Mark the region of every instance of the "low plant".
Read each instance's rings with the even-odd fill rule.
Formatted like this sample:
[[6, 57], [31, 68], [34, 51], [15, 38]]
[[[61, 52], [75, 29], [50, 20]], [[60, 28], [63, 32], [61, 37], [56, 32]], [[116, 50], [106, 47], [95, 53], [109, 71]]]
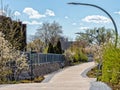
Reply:
[[28, 80], [21, 80], [20, 83], [30, 83], [34, 81]]
[[34, 80], [34, 82], [40, 83], [40, 82], [44, 80], [44, 77], [42, 76], [38, 76], [40, 77], [36, 77]]

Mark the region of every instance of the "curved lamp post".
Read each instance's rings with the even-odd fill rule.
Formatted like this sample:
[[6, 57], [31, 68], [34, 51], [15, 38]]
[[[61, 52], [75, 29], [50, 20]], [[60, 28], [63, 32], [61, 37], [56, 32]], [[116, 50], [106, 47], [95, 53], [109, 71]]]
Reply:
[[71, 2], [67, 4], [76, 5], [82, 5], [89, 6], [97, 8], [101, 10], [107, 14], [111, 20], [114, 26], [115, 30], [116, 34], [115, 32], [116, 36], [115, 43], [115, 47], [117, 47], [118, 34], [118, 32], [116, 24], [114, 20], [110, 14], [105, 10], [102, 8], [98, 6], [93, 4], [81, 3], [80, 3]]

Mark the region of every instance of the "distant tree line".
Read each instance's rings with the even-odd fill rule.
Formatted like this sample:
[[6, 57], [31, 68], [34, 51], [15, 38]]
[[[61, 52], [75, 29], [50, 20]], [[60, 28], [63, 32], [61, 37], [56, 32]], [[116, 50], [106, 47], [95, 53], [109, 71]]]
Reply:
[[43, 23], [37, 30], [36, 34], [33, 36], [32, 35], [32, 40], [28, 43], [27, 48], [29, 52], [31, 48], [32, 52], [33, 51], [45, 53], [56, 53], [61, 54], [62, 52], [61, 44], [60, 39], [62, 36], [62, 26], [60, 26], [58, 22], [54, 21], [52, 23], [46, 22]]
[[62, 54], [63, 52], [60, 41], [60, 39], [54, 47], [50, 42], [49, 44], [47, 53], [48, 52], [49, 53]]

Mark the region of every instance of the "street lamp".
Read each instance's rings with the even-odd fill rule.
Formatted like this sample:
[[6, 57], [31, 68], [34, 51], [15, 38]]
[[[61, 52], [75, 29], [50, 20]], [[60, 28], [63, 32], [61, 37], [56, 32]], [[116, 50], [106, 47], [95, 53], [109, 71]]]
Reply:
[[71, 2], [67, 4], [76, 5], [82, 5], [89, 6], [97, 8], [101, 10], [108, 15], [112, 22], [114, 26], [116, 34], [115, 45], [116, 48], [117, 46], [117, 44], [118, 40], [117, 42], [118, 38], [118, 32], [116, 24], [114, 20], [110, 14], [105, 10], [102, 8], [98, 6], [93, 4], [81, 3], [80, 3]]
[[30, 68], [31, 66], [30, 71], [31, 69], [30, 73], [31, 71], [31, 81], [32, 83], [33, 75], [33, 67], [32, 54], [32, 49], [30, 47], [30, 57], [29, 55], [30, 59]]

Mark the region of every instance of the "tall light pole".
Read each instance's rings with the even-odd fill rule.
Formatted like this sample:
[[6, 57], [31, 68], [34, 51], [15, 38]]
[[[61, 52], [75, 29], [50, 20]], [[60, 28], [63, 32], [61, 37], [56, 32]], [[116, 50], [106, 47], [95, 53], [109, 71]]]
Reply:
[[31, 83], [33, 79], [33, 67], [32, 54], [32, 49], [30, 47], [30, 54], [29, 52], [30, 58], [30, 65], [31, 69], [30, 67], [31, 79]]
[[115, 43], [115, 47], [117, 47], [118, 37], [118, 32], [116, 24], [114, 20], [110, 14], [104, 9], [98, 6], [93, 4], [81, 3], [80, 3], [71, 2], [67, 4], [74, 5], [81, 5], [94, 7], [99, 9], [108, 15], [108, 16], [111, 20], [114, 26], [115, 31], [116, 33], [115, 32], [116, 36]]

